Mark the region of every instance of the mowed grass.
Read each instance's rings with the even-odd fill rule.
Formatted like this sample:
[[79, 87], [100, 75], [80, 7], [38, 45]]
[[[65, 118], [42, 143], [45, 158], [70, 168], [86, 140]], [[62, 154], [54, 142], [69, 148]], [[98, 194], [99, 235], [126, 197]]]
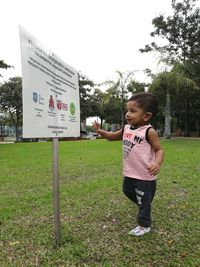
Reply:
[[122, 194], [122, 179], [121, 142], [110, 142], [106, 140], [96, 140], [69, 142], [59, 142], [60, 205], [61, 211], [61, 224], [62, 246], [58, 249], [54, 249], [54, 230], [52, 200], [52, 149], [51, 142], [41, 143], [21, 143], [0, 145], [0, 263], [0, 267], [15, 266], [53, 266], [104, 266], [141, 267], [178, 266], [195, 267], [200, 266], [200, 207], [200, 140], [176, 139], [178, 140], [160, 140], [165, 151], [165, 160], [158, 178], [157, 192], [154, 200], [152, 213], [153, 217], [152, 231], [147, 235], [138, 238], [127, 236], [128, 231], [136, 225], [137, 207]]

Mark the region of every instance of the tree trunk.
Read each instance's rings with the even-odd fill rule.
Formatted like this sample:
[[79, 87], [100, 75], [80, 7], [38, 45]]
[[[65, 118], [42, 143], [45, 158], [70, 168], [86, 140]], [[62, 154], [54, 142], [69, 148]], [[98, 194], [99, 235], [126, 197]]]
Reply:
[[195, 125], [197, 133], [197, 136], [200, 137], [200, 120], [195, 120]]
[[16, 136], [16, 141], [20, 140], [19, 139], [18, 125], [16, 122], [15, 126]]
[[185, 117], [185, 127], [184, 136], [189, 137], [190, 137], [190, 133], [189, 122], [189, 102], [188, 98], [186, 98], [186, 102]]
[[166, 96], [166, 101], [165, 116], [165, 126], [164, 137], [167, 138], [171, 138], [171, 123], [170, 108], [170, 96], [168, 92]]

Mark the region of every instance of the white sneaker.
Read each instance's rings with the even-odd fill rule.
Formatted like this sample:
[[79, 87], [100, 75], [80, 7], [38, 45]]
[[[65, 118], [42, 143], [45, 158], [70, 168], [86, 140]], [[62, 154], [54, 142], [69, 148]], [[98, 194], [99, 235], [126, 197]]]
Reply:
[[145, 228], [138, 225], [137, 227], [131, 230], [128, 234], [132, 236], [141, 236], [149, 232], [150, 231], [150, 227]]

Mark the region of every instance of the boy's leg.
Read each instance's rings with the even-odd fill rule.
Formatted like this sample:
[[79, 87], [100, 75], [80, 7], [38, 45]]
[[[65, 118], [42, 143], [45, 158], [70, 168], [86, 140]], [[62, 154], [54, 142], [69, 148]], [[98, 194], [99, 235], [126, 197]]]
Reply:
[[137, 217], [139, 225], [146, 228], [151, 226], [151, 203], [153, 200], [155, 194], [156, 188], [156, 180], [152, 181], [146, 181], [138, 180], [137, 183], [135, 190], [136, 192], [137, 203], [139, 207], [138, 217]]
[[123, 184], [123, 191], [126, 196], [135, 203], [137, 204], [137, 201], [135, 189], [136, 183], [136, 179], [127, 177], [124, 177]]

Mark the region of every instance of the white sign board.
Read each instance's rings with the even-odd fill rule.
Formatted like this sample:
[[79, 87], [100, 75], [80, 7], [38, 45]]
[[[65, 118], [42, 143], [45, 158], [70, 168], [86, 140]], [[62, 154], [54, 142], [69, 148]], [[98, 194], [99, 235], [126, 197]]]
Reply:
[[23, 138], [39, 138], [70, 137], [76, 137], [80, 136], [80, 102], [79, 97], [78, 74], [76, 70], [65, 63], [57, 56], [52, 52], [44, 47], [37, 39], [30, 35], [27, 31], [20, 27], [20, 40], [21, 48], [22, 70], [23, 103]]

